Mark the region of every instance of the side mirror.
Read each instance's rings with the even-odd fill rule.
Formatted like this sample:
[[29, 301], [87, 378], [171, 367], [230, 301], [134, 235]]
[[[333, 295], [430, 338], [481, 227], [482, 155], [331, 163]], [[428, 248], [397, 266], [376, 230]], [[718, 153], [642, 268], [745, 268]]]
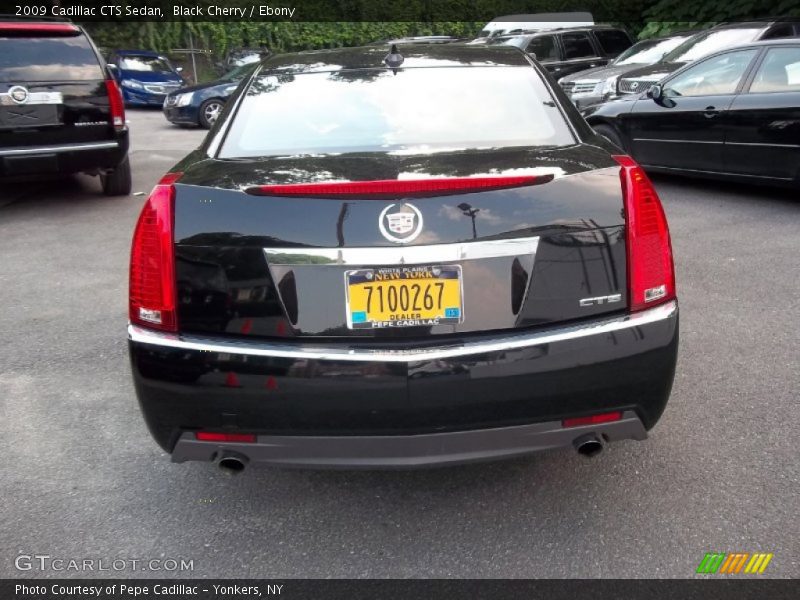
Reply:
[[179, 66], [179, 67], [176, 68], [176, 72], [179, 73], [183, 72], [184, 68]]
[[657, 103], [661, 101], [663, 97], [663, 90], [661, 86], [657, 84], [650, 86], [647, 92], [647, 96], [657, 102]]

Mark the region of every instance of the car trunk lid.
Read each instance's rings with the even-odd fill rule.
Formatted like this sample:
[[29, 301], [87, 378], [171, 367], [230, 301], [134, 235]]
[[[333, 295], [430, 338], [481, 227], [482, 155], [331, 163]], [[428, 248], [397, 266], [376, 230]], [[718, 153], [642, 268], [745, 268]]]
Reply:
[[[363, 338], [424, 337], [520, 328], [586, 318], [625, 309], [626, 261], [619, 165], [604, 151], [584, 144], [558, 148], [521, 148], [403, 156], [376, 154], [194, 162], [176, 184], [175, 219], [179, 322], [181, 330], [264, 337]], [[444, 287], [454, 306], [442, 306], [439, 320], [426, 319], [426, 295], [441, 291], [421, 286], [415, 310], [412, 299], [395, 298], [395, 323], [375, 322], [356, 303], [364, 285], [381, 278], [456, 279]]]

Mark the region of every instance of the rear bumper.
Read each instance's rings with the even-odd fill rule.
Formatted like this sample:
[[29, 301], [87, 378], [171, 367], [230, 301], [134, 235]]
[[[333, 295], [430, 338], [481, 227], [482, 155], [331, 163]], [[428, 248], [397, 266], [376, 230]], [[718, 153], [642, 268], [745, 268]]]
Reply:
[[251, 462], [288, 467], [319, 468], [413, 468], [450, 465], [516, 457], [546, 450], [568, 447], [585, 435], [594, 434], [609, 442], [628, 439], [645, 440], [648, 432], [634, 411], [626, 411], [621, 420], [603, 424], [564, 428], [560, 421], [546, 422], [510, 427], [415, 435], [383, 436], [258, 436], [255, 443], [219, 443], [196, 440], [192, 433], [186, 432], [181, 435], [172, 453], [172, 462], [199, 461], [216, 461], [227, 454], [233, 453], [245, 457]]
[[127, 130], [114, 139], [85, 142], [34, 146], [0, 147], [0, 175], [7, 177], [60, 173], [90, 172], [114, 169], [121, 163], [127, 154], [129, 142]]
[[[675, 301], [639, 313], [599, 319], [564, 327], [465, 338], [456, 342], [420, 345], [328, 344], [292, 341], [271, 342], [163, 334], [129, 326], [129, 343], [134, 382], [145, 419], [156, 441], [177, 460], [211, 460], [222, 448], [240, 451], [255, 461], [312, 466], [409, 466], [458, 462], [516, 455], [568, 445], [585, 432], [584, 428], [561, 429], [561, 419], [610, 411], [624, 411], [624, 420], [592, 427], [591, 431], [613, 439], [643, 439], [645, 430], [652, 428], [665, 408], [674, 376], [678, 339], [678, 307]], [[257, 433], [258, 444], [220, 444], [194, 441], [191, 431], [204, 430]]]

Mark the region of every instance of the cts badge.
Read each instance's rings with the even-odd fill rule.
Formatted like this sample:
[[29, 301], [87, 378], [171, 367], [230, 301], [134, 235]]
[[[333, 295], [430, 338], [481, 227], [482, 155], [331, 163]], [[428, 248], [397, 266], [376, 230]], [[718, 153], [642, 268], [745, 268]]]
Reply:
[[585, 307], [620, 302], [622, 298], [622, 294], [619, 293], [610, 295], [582, 299], [578, 301], [581, 307]]
[[422, 215], [416, 207], [408, 203], [404, 203], [400, 205], [391, 204], [384, 209], [380, 214], [379, 219], [379, 229], [384, 237], [390, 241], [398, 243], [405, 243], [414, 240], [422, 232], [423, 220]]

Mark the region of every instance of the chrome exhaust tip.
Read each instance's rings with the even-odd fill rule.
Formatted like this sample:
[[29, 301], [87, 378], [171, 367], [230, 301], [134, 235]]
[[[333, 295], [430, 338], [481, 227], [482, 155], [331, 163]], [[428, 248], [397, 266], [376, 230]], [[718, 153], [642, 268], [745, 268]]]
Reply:
[[579, 454], [588, 458], [596, 456], [602, 452], [605, 445], [602, 439], [594, 433], [590, 433], [575, 439], [573, 443], [576, 449]]
[[237, 475], [243, 472], [249, 461], [247, 457], [241, 454], [232, 452], [222, 452], [216, 463], [219, 469], [229, 475]]

